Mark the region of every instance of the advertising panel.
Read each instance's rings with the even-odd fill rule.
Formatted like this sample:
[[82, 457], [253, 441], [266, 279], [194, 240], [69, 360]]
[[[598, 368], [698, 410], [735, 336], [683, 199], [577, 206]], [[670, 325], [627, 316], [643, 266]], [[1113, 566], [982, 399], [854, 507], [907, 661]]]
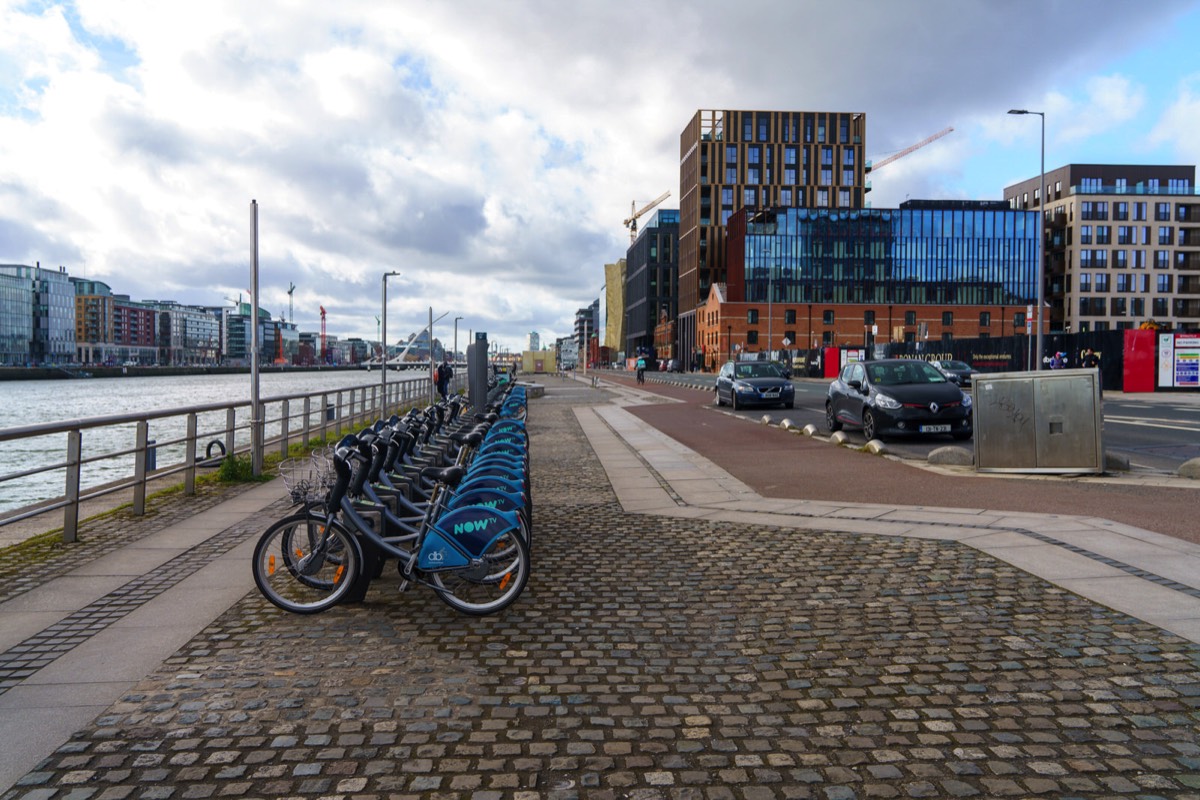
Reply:
[[1160, 334], [1158, 350], [1158, 387], [1163, 388], [1179, 388], [1200, 389], [1200, 334]]

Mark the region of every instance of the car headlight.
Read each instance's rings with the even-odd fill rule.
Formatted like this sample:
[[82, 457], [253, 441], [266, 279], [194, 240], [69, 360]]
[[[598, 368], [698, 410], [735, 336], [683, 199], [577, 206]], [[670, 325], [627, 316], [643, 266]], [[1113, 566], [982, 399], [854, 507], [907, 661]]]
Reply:
[[750, 392], [754, 390], [750, 385], [740, 381], [736, 381], [732, 384], [735, 391], [742, 392]]
[[962, 407], [969, 409], [972, 407], [973, 403], [971, 396], [967, 394], [963, 393]]
[[875, 405], [881, 408], [892, 410], [900, 409], [902, 405], [900, 402], [886, 394], [878, 393], [875, 397]]

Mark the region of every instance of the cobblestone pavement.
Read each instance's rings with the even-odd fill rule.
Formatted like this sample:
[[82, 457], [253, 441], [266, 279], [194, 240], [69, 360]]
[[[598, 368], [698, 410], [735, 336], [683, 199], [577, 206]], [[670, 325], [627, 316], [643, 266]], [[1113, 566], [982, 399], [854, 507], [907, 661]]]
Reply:
[[421, 588], [398, 596], [392, 574], [376, 582], [366, 602], [311, 617], [289, 616], [250, 594], [3, 796], [9, 798], [478, 798], [806, 798], [1045, 797], [1200, 798], [1200, 647], [1096, 605], [963, 545], [932, 540], [815, 533], [623, 513], [570, 408], [602, 394], [565, 387], [533, 402], [530, 418], [535, 506], [535, 575], [518, 603], [496, 618], [472, 619], [458, 615]]

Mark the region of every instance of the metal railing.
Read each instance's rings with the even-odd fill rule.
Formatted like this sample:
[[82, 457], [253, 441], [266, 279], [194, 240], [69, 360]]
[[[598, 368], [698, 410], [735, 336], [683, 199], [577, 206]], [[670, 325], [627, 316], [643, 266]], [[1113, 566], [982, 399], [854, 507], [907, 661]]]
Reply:
[[[219, 466], [224, 459], [244, 454], [253, 457], [251, 441], [262, 442], [263, 455], [276, 450], [284, 458], [292, 445], [341, 435], [389, 414], [427, 403], [431, 394], [428, 377], [386, 383], [387, 397], [382, 399], [380, 384], [259, 399], [259, 413], [253, 414], [250, 401], [201, 405], [131, 414], [101, 416], [0, 429], [0, 442], [21, 441], [30, 455], [31, 466], [0, 476], [0, 496], [19, 484], [29, 493], [31, 485], [47, 491], [27, 505], [0, 515], [0, 527], [62, 509], [63, 542], [76, 541], [81, 503], [132, 489], [132, 510], [137, 516], [145, 513], [148, 482], [181, 474], [184, 494], [194, 495], [198, 471]], [[85, 449], [85, 433], [103, 448], [117, 446], [94, 454]], [[53, 497], [50, 489], [61, 475], [63, 493]], [[65, 442], [46, 443], [46, 438], [65, 434]], [[251, 436], [254, 424], [261, 425], [261, 436]], [[459, 376], [454, 376], [453, 391], [463, 384]], [[63, 457], [53, 461], [55, 450]], [[160, 456], [169, 463], [159, 466]]]

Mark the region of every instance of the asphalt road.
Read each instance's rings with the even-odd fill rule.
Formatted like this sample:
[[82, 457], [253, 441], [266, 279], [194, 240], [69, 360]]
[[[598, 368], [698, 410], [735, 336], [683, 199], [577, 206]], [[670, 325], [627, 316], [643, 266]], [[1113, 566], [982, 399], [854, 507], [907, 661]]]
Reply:
[[[1108, 393], [1103, 400], [1103, 446], [1105, 451], [1128, 457], [1132, 468], [1173, 474], [1184, 461], [1200, 457], [1200, 395], [1156, 394], [1147, 395]], [[781, 418], [785, 416], [800, 426], [815, 424], [824, 436], [830, 433], [825, 423], [824, 406], [829, 380], [799, 379], [793, 382], [796, 388], [795, 409], [755, 408], [735, 412], [743, 416], [757, 419], [765, 413]], [[889, 451], [900, 457], [924, 460], [932, 450], [954, 442], [948, 435], [927, 438], [893, 439], [888, 440]], [[648, 377], [653, 382], [693, 383], [711, 386], [715, 381], [715, 375], [701, 373], [682, 375], [649, 372]], [[866, 442], [860, 431], [846, 429], [851, 441], [860, 444]]]
[[[729, 408], [714, 409], [710, 392], [686, 387], [687, 377], [673, 376], [669, 383], [656, 383], [660, 375], [650, 375], [645, 389], [679, 401], [628, 406], [628, 410], [675, 440], [710, 459], [765, 496], [818, 501], [851, 502], [967, 508], [1101, 517], [1200, 544], [1200, 530], [1194, 522], [1198, 488], [1148, 485], [1136, 481], [1094, 482], [1072, 480], [1070, 476], [935, 475], [909, 462], [873, 457], [848, 447], [834, 447], [822, 439], [790, 435], [777, 428], [735, 419]], [[794, 410], [755, 410], [736, 415], [756, 420], [766, 412], [780, 420], [784, 414], [799, 424], [805, 412], [815, 421], [818, 397], [823, 407], [823, 382], [800, 380], [804, 387]], [[951, 444], [950, 438], [906, 445], [888, 441], [890, 453], [907, 446], [908, 452]], [[1143, 418], [1154, 419], [1153, 406], [1165, 399], [1159, 396], [1126, 401], [1144, 408]], [[602, 372], [603, 379], [636, 385], [633, 374]], [[1173, 403], [1200, 413], [1200, 397], [1192, 396], [1190, 407], [1187, 400]], [[1116, 406], [1117, 397], [1106, 400]]]

